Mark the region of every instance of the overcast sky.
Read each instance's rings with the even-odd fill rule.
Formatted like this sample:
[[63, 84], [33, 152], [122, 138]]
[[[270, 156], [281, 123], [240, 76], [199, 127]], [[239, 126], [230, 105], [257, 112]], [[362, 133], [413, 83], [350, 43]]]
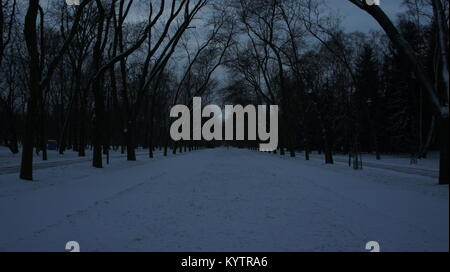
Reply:
[[[342, 16], [343, 20], [343, 25], [348, 32], [357, 31], [366, 32], [370, 30], [377, 30], [381, 29], [375, 20], [370, 17], [366, 12], [360, 9], [352, 4], [347, 0], [326, 0], [328, 7], [336, 7], [336, 11]], [[405, 10], [402, 4], [403, 0], [380, 0], [380, 6], [391, 19], [395, 21], [398, 13], [400, 13]]]
[[[369, 16], [366, 12], [358, 8], [352, 4], [347, 0], [325, 0], [325, 1], [329, 7], [334, 9], [341, 16], [343, 25], [347, 32], [357, 31], [366, 32], [373, 30], [379, 30], [380, 28], [376, 21]], [[404, 11], [404, 7], [402, 5], [403, 0], [380, 0], [380, 6], [391, 19], [395, 22], [398, 14]], [[41, 2], [45, 4], [46, 2], [50, 2], [53, 0], [41, 0]]]

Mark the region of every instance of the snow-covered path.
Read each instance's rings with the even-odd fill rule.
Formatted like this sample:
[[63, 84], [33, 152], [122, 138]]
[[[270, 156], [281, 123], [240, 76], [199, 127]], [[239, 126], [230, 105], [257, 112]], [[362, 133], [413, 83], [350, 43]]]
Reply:
[[36, 171], [38, 182], [28, 183], [18, 180], [16, 174], [0, 175], [0, 250], [37, 251], [64, 251], [65, 242], [74, 240], [80, 243], [82, 251], [324, 251], [363, 251], [367, 241], [379, 241], [382, 251], [449, 251], [449, 209], [448, 186], [437, 186], [433, 178], [378, 169], [353, 170], [343, 165], [325, 165], [315, 160], [307, 162], [300, 158], [292, 159], [253, 151], [221, 148], [212, 150], [205, 150], [154, 160], [142, 159], [137, 162], [115, 161], [106, 169], [91, 169], [88, 162]]

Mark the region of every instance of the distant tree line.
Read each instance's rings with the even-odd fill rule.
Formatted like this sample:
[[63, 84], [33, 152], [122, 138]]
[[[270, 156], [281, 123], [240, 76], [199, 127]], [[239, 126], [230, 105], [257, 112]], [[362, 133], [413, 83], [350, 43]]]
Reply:
[[[349, 165], [360, 168], [361, 152], [375, 153], [377, 160], [381, 159], [383, 153], [402, 153], [410, 155], [412, 164], [419, 158], [426, 158], [430, 150], [441, 150], [440, 184], [448, 184], [448, 78], [446, 62], [448, 46], [448, 1], [404, 1], [405, 11], [397, 18], [395, 26], [378, 6], [369, 6], [363, 1], [349, 1], [367, 12], [379, 22], [384, 31], [360, 32], [347, 33], [341, 26], [339, 18], [335, 18], [328, 12], [333, 9], [321, 1], [245, 0], [235, 0], [232, 5], [241, 27], [241, 34], [247, 38], [232, 49], [234, 59], [227, 66], [232, 76], [232, 83], [222, 92], [225, 100], [230, 103], [257, 104], [279, 104], [281, 109], [280, 124], [280, 153], [294, 156], [301, 150], [308, 161], [312, 149], [324, 154], [326, 163], [334, 163], [333, 154], [339, 152], [349, 155]], [[438, 44], [441, 36], [445, 36], [443, 45]], [[439, 13], [444, 17], [443, 21], [439, 23]], [[246, 143], [255, 147], [256, 143]]]
[[[387, 17], [380, 6], [370, 6], [361, 0], [347, 0], [377, 21], [383, 31], [349, 33], [340, 25], [340, 18], [333, 15], [333, 7], [321, 0], [173, 0], [169, 1], [117, 0], [83, 0], [79, 6], [68, 6], [62, 1], [31, 1], [0, 0], [0, 141], [14, 153], [22, 152], [21, 179], [32, 180], [33, 151], [47, 159], [47, 140], [56, 139], [59, 153], [70, 151], [86, 157], [86, 150], [92, 149], [92, 166], [103, 168], [103, 155], [114, 149], [126, 153], [128, 161], [136, 160], [136, 148], [142, 147], [148, 150], [148, 156], [153, 157], [155, 148], [161, 148], [164, 154], [182, 152], [218, 143], [172, 141], [169, 134], [170, 123], [169, 110], [175, 104], [191, 105], [193, 97], [200, 96], [204, 102], [250, 105], [280, 105], [279, 154], [295, 156], [301, 151], [309, 161], [311, 150], [317, 150], [324, 155], [326, 163], [334, 163], [333, 155], [337, 152], [348, 154], [350, 166], [358, 168], [362, 152], [374, 153], [379, 160], [386, 153], [405, 153], [411, 155], [411, 162], [426, 157], [430, 150], [441, 150], [440, 184], [448, 184], [448, 0], [403, 0], [405, 10], [394, 22]], [[243, 147], [255, 148], [258, 143], [248, 141], [232, 143]]]

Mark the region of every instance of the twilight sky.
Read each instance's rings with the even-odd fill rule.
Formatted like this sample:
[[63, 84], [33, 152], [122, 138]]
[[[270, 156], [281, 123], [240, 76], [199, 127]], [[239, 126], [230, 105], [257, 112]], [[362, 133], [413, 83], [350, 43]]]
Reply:
[[[366, 32], [373, 30], [379, 30], [380, 28], [374, 19], [373, 19], [364, 12], [352, 4], [347, 0], [325, 0], [328, 6], [334, 10], [339, 16], [340, 14], [344, 22], [342, 22], [347, 32], [357, 31]], [[404, 7], [402, 5], [403, 0], [380, 0], [380, 6], [394, 22], [398, 13], [404, 11]], [[41, 0], [44, 7], [50, 2], [55, 0]], [[141, 11], [136, 13], [143, 12]]]
[[[327, 4], [330, 8], [332, 7], [336, 7], [336, 11], [342, 16], [343, 20], [343, 25], [348, 32], [357, 31], [365, 32], [369, 30], [379, 30], [380, 28], [375, 20], [370, 17], [366, 12], [358, 8], [352, 4], [347, 0], [326, 0]], [[380, 0], [380, 6], [391, 19], [391, 20], [395, 21], [397, 14], [405, 10], [402, 4], [403, 0]]]

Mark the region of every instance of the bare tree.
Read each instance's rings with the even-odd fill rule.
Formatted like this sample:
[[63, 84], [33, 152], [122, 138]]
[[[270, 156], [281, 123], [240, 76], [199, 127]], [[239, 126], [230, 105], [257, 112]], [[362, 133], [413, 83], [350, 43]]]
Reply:
[[11, 1], [9, 0], [0, 0], [0, 67], [1, 67], [5, 51], [5, 50], [10, 43], [12, 39], [14, 20], [15, 22], [17, 4], [16, 0]]
[[34, 136], [35, 116], [38, 111], [38, 104], [42, 97], [43, 90], [48, 87], [54, 72], [59, 62], [68, 48], [70, 43], [75, 36], [84, 7], [93, 0], [84, 0], [77, 8], [77, 13], [69, 35], [57, 54], [49, 64], [45, 74], [41, 69], [40, 53], [38, 49], [37, 24], [37, 18], [40, 7], [39, 0], [30, 0], [25, 18], [24, 30], [25, 40], [28, 52], [30, 77], [29, 78], [29, 88], [30, 92], [27, 104], [26, 123], [26, 130], [24, 139], [21, 166], [20, 178], [26, 180], [33, 180], [32, 161], [33, 163], [33, 146]]
[[440, 171], [439, 184], [449, 184], [449, 146], [448, 142], [449, 132], [449, 81], [448, 58], [448, 24], [446, 18], [444, 7], [441, 0], [431, 0], [435, 20], [438, 31], [437, 40], [439, 45], [438, 50], [438, 68], [436, 72], [439, 76], [435, 79], [429, 78], [423, 67], [423, 65], [416, 56], [411, 46], [400, 33], [396, 27], [380, 7], [376, 5], [368, 5], [365, 1], [357, 0], [348, 0], [356, 6], [365, 11], [376, 20], [396, 47], [399, 50], [405, 55], [415, 70], [415, 73], [423, 87], [426, 91], [433, 106], [435, 113], [439, 120], [440, 140], [441, 155], [440, 162]]
[[[192, 7], [190, 1], [183, 0], [179, 3], [173, 0], [171, 6], [168, 18], [163, 23], [163, 29], [160, 35], [155, 37], [154, 33], [150, 27], [148, 34], [149, 42], [144, 63], [139, 78], [135, 97], [134, 101], [131, 101], [129, 86], [127, 80], [127, 69], [125, 59], [120, 62], [120, 66], [122, 83], [121, 94], [124, 105], [124, 110], [126, 125], [127, 159], [132, 161], [136, 160], [135, 147], [135, 138], [136, 120], [142, 109], [144, 98], [149, 91], [150, 87], [158, 89], [160, 78], [168, 62], [175, 51], [179, 42], [195, 17], [202, 8], [207, 4], [208, 0], [203, 0], [197, 1]], [[124, 10], [124, 1], [121, 1], [115, 28], [118, 38], [119, 53], [123, 53], [124, 49], [123, 40], [123, 17], [127, 12], [128, 8]], [[154, 25], [160, 20], [164, 6], [165, 1], [161, 1], [160, 6], [160, 11], [155, 17], [150, 25]], [[182, 18], [174, 32], [170, 33], [172, 27], [181, 16]], [[153, 6], [151, 3], [150, 8], [150, 19], [153, 14]], [[153, 65], [150, 64], [153, 58]], [[132, 1], [127, 4], [129, 6]]]

